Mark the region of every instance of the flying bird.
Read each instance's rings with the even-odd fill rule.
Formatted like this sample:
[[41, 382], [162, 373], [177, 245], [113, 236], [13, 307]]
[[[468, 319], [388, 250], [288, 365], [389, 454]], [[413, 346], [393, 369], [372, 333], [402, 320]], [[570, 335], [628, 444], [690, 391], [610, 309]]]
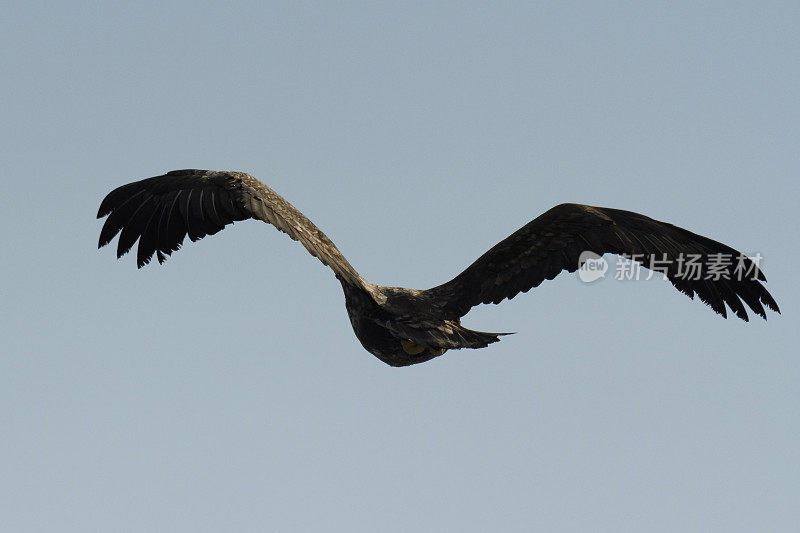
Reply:
[[[778, 305], [763, 285], [766, 277], [750, 259], [724, 244], [667, 223], [630, 211], [568, 203], [551, 208], [491, 248], [452, 280], [424, 291], [369, 283], [349, 263], [330, 239], [296, 208], [256, 178], [242, 172], [185, 169], [123, 185], [109, 193], [102, 202], [97, 217], [107, 217], [99, 236], [99, 248], [109, 243], [118, 233], [117, 258], [128, 252], [138, 240], [137, 265], [141, 268], [155, 255], [160, 263], [179, 248], [187, 235], [192, 241], [217, 233], [230, 223], [251, 218], [267, 222], [297, 241], [334, 272], [343, 289], [347, 310], [354, 332], [365, 349], [390, 366], [405, 366], [425, 362], [452, 349], [483, 348], [499, 340], [504, 333], [474, 331], [461, 326], [460, 319], [474, 306], [510, 299], [565, 271], [573, 272], [580, 267], [583, 252], [619, 254], [656, 269], [654, 261], [662, 261], [660, 270], [678, 290], [692, 298], [695, 294], [719, 314], [727, 318], [726, 306], [742, 320], [749, 320], [744, 304], [766, 320], [765, 306], [780, 314]], [[688, 276], [681, 260], [686, 256], [700, 257], [701, 275]], [[752, 275], [742, 276], [740, 269], [746, 269]], [[717, 261], [723, 256], [731, 261]]]

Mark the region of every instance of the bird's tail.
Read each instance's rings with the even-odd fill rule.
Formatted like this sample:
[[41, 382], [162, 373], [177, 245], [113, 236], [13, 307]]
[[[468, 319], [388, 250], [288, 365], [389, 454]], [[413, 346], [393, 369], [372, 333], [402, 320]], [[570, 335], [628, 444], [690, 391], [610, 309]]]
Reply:
[[508, 335], [513, 333], [486, 332], [471, 330], [462, 326], [458, 320], [432, 321], [415, 319], [411, 320], [407, 319], [388, 322], [384, 324], [401, 339], [408, 339], [419, 345], [435, 348], [448, 349], [473, 348], [482, 348], [500, 340], [500, 336]]
[[464, 348], [482, 348], [487, 346], [492, 343], [500, 341], [500, 336], [515, 334], [512, 332], [486, 332], [471, 330], [459, 325], [458, 335], [461, 341], [459, 347]]

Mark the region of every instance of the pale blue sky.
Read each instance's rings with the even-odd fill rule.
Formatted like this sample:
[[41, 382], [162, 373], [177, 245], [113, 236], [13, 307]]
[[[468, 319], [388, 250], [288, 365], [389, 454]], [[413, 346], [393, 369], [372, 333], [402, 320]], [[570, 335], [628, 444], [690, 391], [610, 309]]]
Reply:
[[[800, 358], [796, 352], [800, 117], [800, 5], [796, 2], [705, 2], [395, 3], [15, 2], [0, 20], [0, 149], [3, 155], [0, 398], [0, 520], [7, 531], [569, 531], [795, 531], [800, 519]], [[164, 265], [136, 270], [134, 257], [116, 261], [112, 248], [96, 251], [98, 203], [109, 190], [123, 183], [186, 167], [248, 171], [278, 191], [321, 226], [362, 274], [375, 283], [424, 288], [446, 281], [504, 236], [555, 204], [573, 201], [640, 211], [763, 256], [768, 285], [784, 313], [748, 323], [722, 319], [661, 281], [582, 284], [567, 274], [507, 303], [475, 309], [464, 322], [475, 329], [519, 332], [486, 350], [451, 352], [424, 365], [391, 369], [363, 350], [350, 329], [339, 284], [299, 246], [263, 223], [243, 223], [180, 250]]]

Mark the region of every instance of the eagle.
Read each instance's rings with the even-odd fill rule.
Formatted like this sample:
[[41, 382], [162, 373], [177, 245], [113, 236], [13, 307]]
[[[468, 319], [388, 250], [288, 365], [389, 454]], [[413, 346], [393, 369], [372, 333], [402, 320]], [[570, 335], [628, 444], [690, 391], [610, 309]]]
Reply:
[[[473, 331], [461, 325], [461, 318], [478, 304], [498, 303], [530, 290], [563, 271], [574, 272], [585, 264], [587, 252], [596, 258], [608, 253], [627, 257], [664, 275], [676, 289], [692, 298], [696, 295], [722, 317], [727, 317], [726, 305], [738, 318], [749, 321], [745, 306], [766, 320], [765, 307], [780, 314], [777, 303], [763, 285], [766, 279], [754, 261], [725, 244], [634, 212], [570, 203], [555, 206], [498, 243], [450, 281], [424, 291], [371, 284], [356, 271], [328, 237], [290, 203], [254, 177], [244, 172], [185, 169], [123, 185], [110, 192], [100, 204], [97, 218], [107, 217], [99, 235], [99, 248], [107, 245], [118, 233], [117, 258], [124, 256], [138, 240], [137, 265], [140, 269], [155, 256], [161, 264], [180, 247], [187, 235], [192, 242], [216, 233], [231, 223], [253, 218], [270, 224], [300, 243], [334, 273], [342, 287], [349, 319], [356, 336], [366, 350], [390, 366], [406, 366], [428, 361], [454, 349], [486, 347], [508, 333]], [[695, 257], [694, 275], [687, 275], [684, 257]]]

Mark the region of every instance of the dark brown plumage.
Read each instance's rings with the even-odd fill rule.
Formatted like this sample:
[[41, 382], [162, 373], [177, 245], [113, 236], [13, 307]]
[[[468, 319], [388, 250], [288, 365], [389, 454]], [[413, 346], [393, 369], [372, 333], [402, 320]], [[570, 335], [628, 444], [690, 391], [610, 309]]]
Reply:
[[[499, 340], [500, 333], [475, 332], [461, 326], [460, 320], [475, 304], [500, 302], [535, 287], [564, 270], [573, 272], [579, 268], [579, 255], [585, 251], [629, 255], [649, 266], [651, 259], [666, 260], [664, 273], [677, 289], [693, 298], [695, 294], [723, 317], [727, 316], [726, 305], [742, 320], [748, 321], [745, 305], [765, 319], [765, 307], [780, 313], [778, 305], [762, 284], [767, 279], [749, 260], [730, 247], [675, 226], [633, 212], [575, 204], [561, 204], [544, 213], [489, 250], [453, 280], [425, 291], [375, 285], [363, 279], [321, 230], [273, 190], [244, 172], [180, 170], [125, 185], [109, 193], [101, 204], [97, 218], [108, 217], [100, 233], [99, 247], [106, 245], [119, 233], [117, 256], [122, 257], [138, 240], [137, 265], [142, 268], [155, 255], [160, 263], [180, 247], [187, 234], [192, 241], [218, 232], [230, 223], [251, 218], [270, 223], [299, 242], [313, 255], [332, 269], [343, 287], [348, 313], [357, 337], [366, 349], [391, 366], [404, 366], [429, 360], [449, 349], [481, 348]], [[755, 269], [756, 275], [743, 278], [735, 273], [736, 260], [713, 276], [705, 276], [718, 253], [740, 258], [745, 267]], [[697, 279], [683, 275], [677, 258], [688, 253], [701, 258], [702, 276]]]

